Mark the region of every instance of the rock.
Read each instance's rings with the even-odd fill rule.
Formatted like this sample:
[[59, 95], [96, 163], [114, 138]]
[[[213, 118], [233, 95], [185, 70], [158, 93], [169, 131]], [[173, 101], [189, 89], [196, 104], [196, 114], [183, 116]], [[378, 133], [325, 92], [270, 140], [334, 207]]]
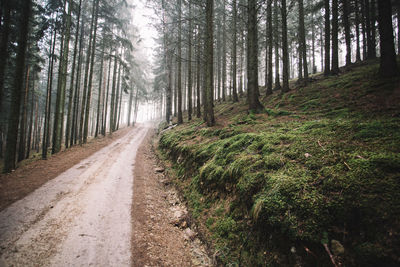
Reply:
[[182, 210], [179, 209], [175, 210], [173, 214], [173, 218], [171, 222], [174, 226], [185, 228], [182, 226], [185, 221], [186, 215], [186, 213]]
[[345, 250], [343, 246], [339, 241], [335, 240], [331, 240], [331, 246], [333, 254], [337, 256], [344, 254]]
[[197, 234], [192, 230], [190, 228], [186, 228], [184, 231], [185, 239], [188, 240], [194, 240], [194, 238], [195, 238]]
[[158, 167], [156, 169], [155, 167], [155, 172], [158, 173], [162, 173], [166, 170], [164, 168]]

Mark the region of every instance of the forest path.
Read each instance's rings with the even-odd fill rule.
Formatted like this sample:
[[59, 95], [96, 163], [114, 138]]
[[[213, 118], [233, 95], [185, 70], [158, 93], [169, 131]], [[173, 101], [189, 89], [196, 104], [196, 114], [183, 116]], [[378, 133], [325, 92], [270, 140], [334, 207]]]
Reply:
[[141, 124], [136, 126], [126, 135], [100, 150], [22, 199], [11, 205], [0, 213], [0, 265], [13, 266], [131, 266], [131, 238], [132, 228], [131, 219], [133, 175], [137, 150], [153, 126]]

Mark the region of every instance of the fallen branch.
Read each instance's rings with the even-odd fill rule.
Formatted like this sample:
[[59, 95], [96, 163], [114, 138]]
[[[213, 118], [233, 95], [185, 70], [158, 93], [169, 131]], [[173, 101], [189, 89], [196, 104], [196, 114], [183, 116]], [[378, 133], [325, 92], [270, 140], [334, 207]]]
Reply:
[[344, 165], [350, 170], [352, 170], [350, 166], [345, 162], [344, 161]]
[[332, 263], [335, 267], [339, 267], [338, 266], [336, 263], [334, 259], [334, 257], [330, 251], [330, 250], [327, 244], [325, 242], [323, 245], [329, 256]]

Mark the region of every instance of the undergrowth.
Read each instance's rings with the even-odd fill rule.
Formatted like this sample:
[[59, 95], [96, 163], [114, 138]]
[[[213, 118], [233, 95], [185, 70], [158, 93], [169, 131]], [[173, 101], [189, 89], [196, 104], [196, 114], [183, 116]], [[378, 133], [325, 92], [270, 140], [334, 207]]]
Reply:
[[284, 96], [276, 94], [264, 99], [265, 111], [258, 114], [249, 113], [242, 107], [246, 104], [221, 104], [216, 106], [217, 125], [208, 129], [199, 118], [164, 132], [160, 138], [159, 146], [163, 154], [172, 162], [177, 175], [176, 184], [183, 192], [193, 216], [214, 246], [218, 261], [226, 266], [267, 266], [284, 265], [329, 266], [331, 262], [324, 243], [337, 261], [347, 266], [395, 266], [400, 264], [400, 123], [398, 104], [382, 107], [377, 100], [391, 96], [398, 89], [399, 79], [381, 81], [375, 77], [376, 65], [359, 67], [340, 76], [314, 81], [309, 86], [292, 91]]

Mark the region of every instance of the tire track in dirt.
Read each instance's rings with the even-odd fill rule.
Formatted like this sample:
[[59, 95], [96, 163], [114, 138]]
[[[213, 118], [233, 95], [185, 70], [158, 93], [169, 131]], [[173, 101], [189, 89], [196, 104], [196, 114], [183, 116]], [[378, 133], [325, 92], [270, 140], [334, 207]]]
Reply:
[[149, 129], [148, 125], [134, 128], [129, 134], [107, 146], [43, 186], [23, 199], [15, 203], [0, 213], [0, 257], [5, 265], [22, 266], [86, 266], [90, 265], [103, 266], [125, 266], [130, 264], [130, 234], [131, 230], [130, 215], [132, 196], [132, 172], [137, 149]]

